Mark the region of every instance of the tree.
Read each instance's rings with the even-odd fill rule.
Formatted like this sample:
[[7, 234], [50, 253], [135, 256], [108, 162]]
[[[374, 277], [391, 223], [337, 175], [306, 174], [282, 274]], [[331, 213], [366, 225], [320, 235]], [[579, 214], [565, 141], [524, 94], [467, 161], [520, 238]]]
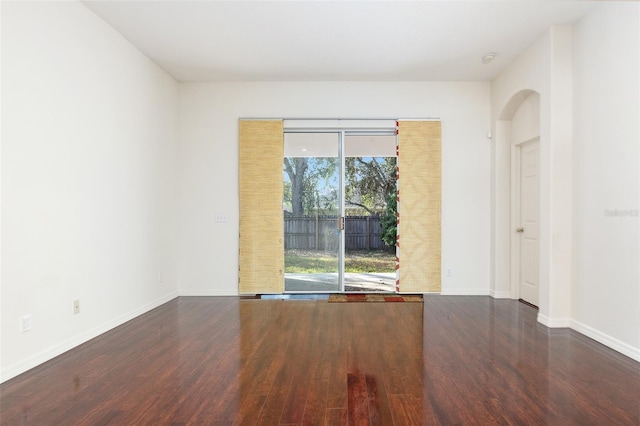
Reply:
[[[291, 205], [291, 214], [295, 217], [314, 214], [334, 214], [338, 208], [338, 181], [337, 172], [339, 168], [339, 159], [334, 157], [289, 157], [284, 159], [284, 172], [286, 173], [284, 185], [284, 202]], [[372, 215], [384, 214], [387, 205], [387, 199], [390, 194], [395, 193], [396, 179], [396, 157], [346, 157], [345, 162], [345, 201], [348, 206], [358, 207]]]
[[396, 157], [349, 157], [345, 159], [345, 175], [346, 179], [345, 192], [345, 200], [348, 205], [359, 207], [363, 209], [370, 214], [375, 214], [384, 212], [387, 205], [387, 198], [391, 193], [395, 191], [396, 183]]
[[291, 203], [292, 215], [296, 217], [318, 213], [322, 210], [336, 213], [338, 201], [338, 183], [336, 172], [339, 166], [338, 158], [322, 157], [291, 157], [284, 159], [284, 171], [289, 179], [284, 184], [284, 200]]
[[397, 229], [397, 191], [395, 186], [393, 190], [386, 198], [387, 204], [385, 214], [381, 216], [380, 223], [382, 229], [381, 238], [387, 247], [394, 247], [396, 243]]
[[289, 178], [291, 187], [291, 195], [292, 213], [294, 217], [303, 216], [304, 213], [303, 202], [304, 180], [306, 172], [308, 168], [308, 159], [303, 157], [298, 157], [292, 158], [284, 157], [284, 169]]

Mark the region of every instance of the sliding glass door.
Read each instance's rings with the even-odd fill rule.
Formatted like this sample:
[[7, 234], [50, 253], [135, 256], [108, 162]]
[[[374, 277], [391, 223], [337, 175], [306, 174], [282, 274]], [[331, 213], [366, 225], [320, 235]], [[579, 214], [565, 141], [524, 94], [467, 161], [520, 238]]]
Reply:
[[283, 170], [284, 188], [283, 204], [285, 249], [285, 292], [332, 292], [341, 291], [342, 251], [342, 238], [341, 227], [342, 207], [341, 190], [342, 184], [341, 133], [284, 133], [284, 166]]
[[283, 173], [284, 189], [283, 201], [285, 260], [285, 292], [395, 291], [396, 161], [396, 134], [371, 134], [342, 131], [313, 131], [285, 132]]
[[396, 281], [396, 229], [397, 224], [396, 181], [396, 135], [370, 134], [347, 134], [344, 139], [344, 155], [345, 159], [344, 178], [345, 233], [344, 256], [345, 273], [344, 278], [344, 291], [351, 292], [373, 291], [378, 292], [394, 292]]

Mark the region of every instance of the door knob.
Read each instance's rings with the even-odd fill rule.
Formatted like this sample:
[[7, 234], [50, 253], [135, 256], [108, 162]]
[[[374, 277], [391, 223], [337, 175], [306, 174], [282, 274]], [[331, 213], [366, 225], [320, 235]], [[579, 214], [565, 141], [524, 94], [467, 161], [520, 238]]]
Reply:
[[522, 227], [518, 227], [520, 228], [516, 228], [516, 232], [521, 233], [525, 232], [524, 231], [524, 228]]

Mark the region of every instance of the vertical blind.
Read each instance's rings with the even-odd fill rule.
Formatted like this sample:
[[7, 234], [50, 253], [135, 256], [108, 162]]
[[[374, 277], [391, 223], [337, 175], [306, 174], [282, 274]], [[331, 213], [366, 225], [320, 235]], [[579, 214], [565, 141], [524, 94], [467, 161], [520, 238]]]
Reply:
[[282, 206], [283, 188], [283, 120], [241, 120], [239, 124], [239, 283], [239, 294], [282, 293], [284, 289], [284, 246], [283, 235], [284, 223]]
[[441, 292], [441, 121], [400, 121], [398, 137], [398, 214], [399, 292], [406, 293]]

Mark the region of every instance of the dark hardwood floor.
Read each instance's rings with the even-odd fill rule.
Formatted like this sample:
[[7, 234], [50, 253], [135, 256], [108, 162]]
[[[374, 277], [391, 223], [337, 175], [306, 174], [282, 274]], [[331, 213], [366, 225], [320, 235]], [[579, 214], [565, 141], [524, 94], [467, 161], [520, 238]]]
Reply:
[[517, 425], [640, 425], [640, 364], [568, 329], [548, 329], [536, 322], [535, 309], [512, 300], [495, 300], [488, 297], [426, 296], [424, 305], [417, 303], [330, 303], [326, 301], [240, 300], [234, 297], [182, 297], [172, 301], [0, 386], [0, 422], [4, 425], [180, 425], [187, 424], [334, 425], [474, 425], [512, 424]]

